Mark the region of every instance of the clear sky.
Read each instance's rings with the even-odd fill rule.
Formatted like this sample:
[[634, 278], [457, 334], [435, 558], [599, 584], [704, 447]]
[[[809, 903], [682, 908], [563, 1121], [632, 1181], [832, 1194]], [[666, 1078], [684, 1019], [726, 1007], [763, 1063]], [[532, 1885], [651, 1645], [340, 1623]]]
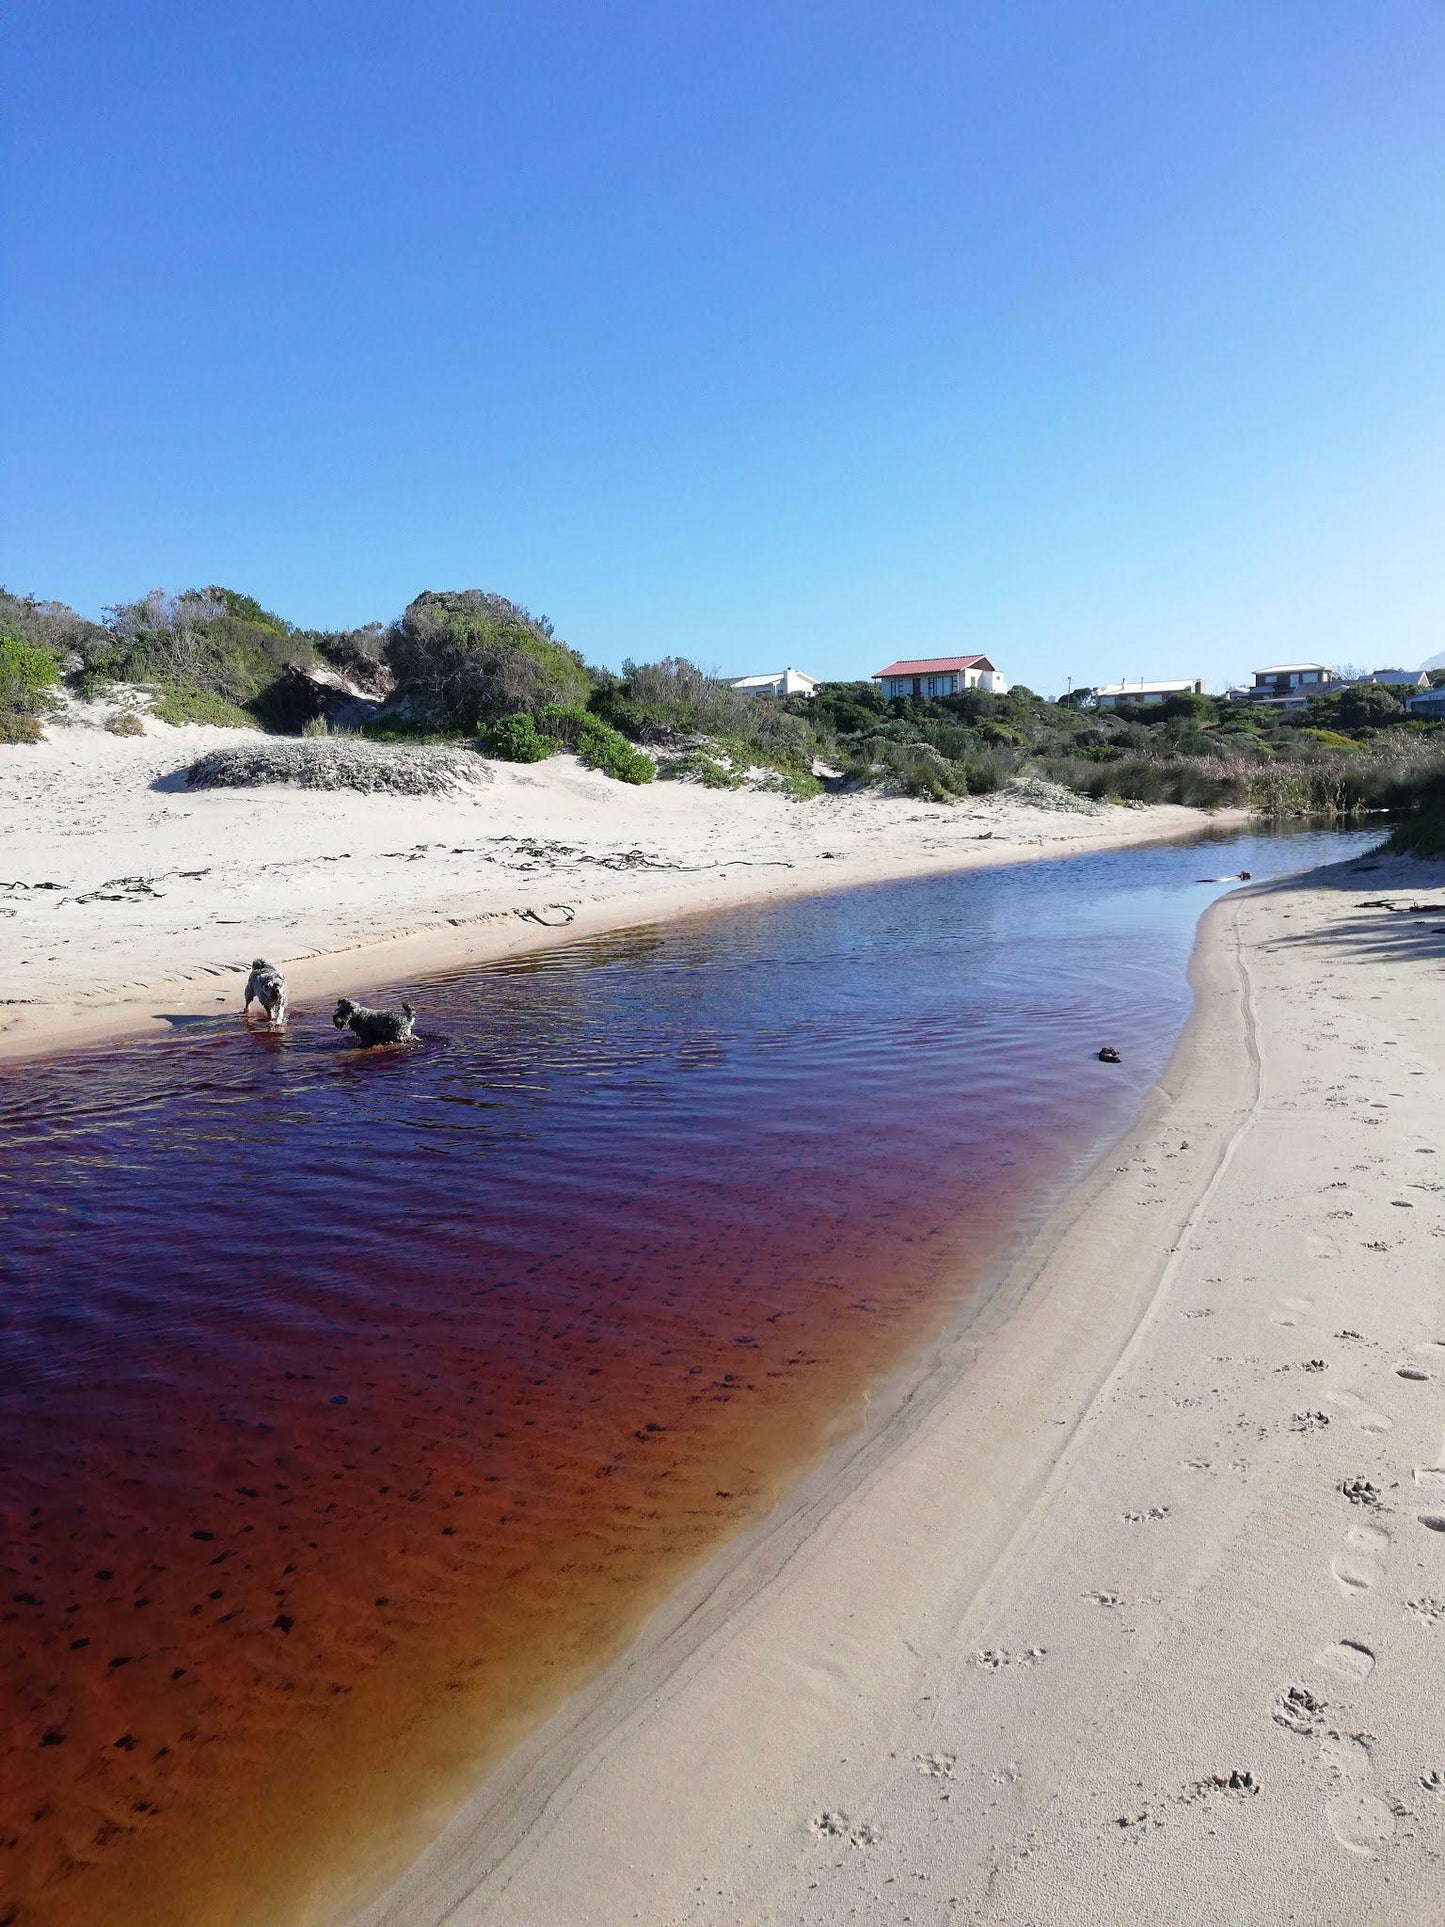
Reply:
[[794, 664], [822, 676], [866, 674], [894, 656], [980, 650], [1042, 692], [1130, 675], [1227, 677], [1278, 659], [1413, 665], [1445, 648], [1445, 24], [1443, 0], [351, 0], [9, 0], [0, 30], [6, 101], [0, 117], [1, 580], [91, 612], [149, 589], [223, 581], [309, 626], [391, 617], [421, 588], [487, 587], [541, 610], [594, 662], [679, 652], [733, 674]]

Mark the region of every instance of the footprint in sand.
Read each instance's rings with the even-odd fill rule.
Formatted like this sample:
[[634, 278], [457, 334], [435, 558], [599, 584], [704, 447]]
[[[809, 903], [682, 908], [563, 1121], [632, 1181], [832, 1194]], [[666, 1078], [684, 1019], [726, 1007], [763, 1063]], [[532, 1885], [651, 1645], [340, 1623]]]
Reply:
[[1277, 1308], [1270, 1315], [1270, 1323], [1282, 1327], [1292, 1327], [1299, 1324], [1303, 1316], [1313, 1309], [1311, 1300], [1299, 1297], [1290, 1297], [1282, 1300]]
[[1379, 1571], [1367, 1561], [1336, 1555], [1331, 1562], [1331, 1573], [1346, 1597], [1353, 1597], [1369, 1590], [1378, 1582]]
[[1396, 1832], [1396, 1820], [1389, 1807], [1376, 1796], [1362, 1789], [1348, 1789], [1327, 1802], [1326, 1812], [1333, 1832], [1342, 1846], [1360, 1856], [1371, 1857], [1392, 1843]]
[[1358, 1429], [1366, 1432], [1379, 1433], [1387, 1432], [1393, 1429], [1393, 1421], [1387, 1416], [1371, 1408], [1360, 1395], [1351, 1390], [1324, 1393], [1327, 1402], [1338, 1407], [1349, 1415]]
[[1318, 1260], [1333, 1260], [1339, 1256], [1338, 1242], [1328, 1234], [1320, 1233], [1310, 1233], [1307, 1239], [1307, 1247], [1311, 1257]]
[[1445, 1491], [1445, 1467], [1436, 1467], [1416, 1466], [1412, 1472], [1417, 1485], [1429, 1489], [1437, 1489]]
[[1414, 1382], [1428, 1382], [1431, 1376], [1430, 1372], [1422, 1367], [1413, 1365], [1401, 1365], [1396, 1368], [1396, 1375], [1402, 1379]]
[[1374, 1856], [1393, 1841], [1396, 1831], [1396, 1818], [1387, 1804], [1367, 1789], [1372, 1765], [1370, 1751], [1363, 1738], [1331, 1732], [1321, 1745], [1320, 1758], [1338, 1785], [1326, 1805], [1327, 1819], [1338, 1842], [1348, 1851], [1364, 1857]]
[[1445, 1513], [1429, 1512], [1423, 1512], [1418, 1515], [1418, 1522], [1428, 1530], [1434, 1533], [1445, 1534]]
[[1348, 1550], [1335, 1556], [1331, 1562], [1331, 1572], [1345, 1597], [1352, 1598], [1370, 1590], [1380, 1579], [1379, 1569], [1367, 1555], [1384, 1551], [1390, 1542], [1388, 1532], [1373, 1524], [1361, 1523], [1353, 1526], [1347, 1533]]
[[1361, 1683], [1368, 1679], [1376, 1664], [1374, 1653], [1360, 1642], [1343, 1640], [1325, 1648], [1315, 1655], [1316, 1663], [1352, 1682]]

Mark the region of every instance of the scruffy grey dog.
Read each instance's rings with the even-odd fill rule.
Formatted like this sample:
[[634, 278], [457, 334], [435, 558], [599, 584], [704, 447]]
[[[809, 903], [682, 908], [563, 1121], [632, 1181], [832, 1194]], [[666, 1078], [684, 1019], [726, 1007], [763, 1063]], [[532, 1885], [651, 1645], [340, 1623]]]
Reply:
[[406, 1043], [413, 1039], [416, 1012], [412, 1005], [403, 999], [400, 1014], [390, 1010], [371, 1008], [344, 997], [338, 1000], [332, 1022], [337, 1029], [349, 1028], [363, 1046]]
[[246, 983], [242, 1017], [248, 1016], [252, 1002], [259, 1002], [267, 1015], [270, 1027], [274, 1029], [284, 1028], [287, 1020], [288, 998], [286, 982], [281, 973], [263, 959], [255, 959]]

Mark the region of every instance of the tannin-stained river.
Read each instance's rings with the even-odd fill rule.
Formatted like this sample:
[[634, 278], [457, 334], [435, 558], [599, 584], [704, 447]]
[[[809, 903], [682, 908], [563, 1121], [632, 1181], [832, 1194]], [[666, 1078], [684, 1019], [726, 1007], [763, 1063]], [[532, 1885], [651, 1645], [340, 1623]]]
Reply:
[[1374, 835], [1247, 834], [912, 881], [643, 928], [413, 985], [421, 1042], [369, 1055], [303, 1005], [284, 1037], [245, 1032], [234, 1014], [0, 1073], [0, 1494], [6, 1665], [0, 1820], [0, 1927], [236, 1927], [333, 1918], [342, 1868], [364, 1885], [394, 1870], [491, 1761], [633, 1636], [659, 1597], [861, 1418], [865, 1394], [981, 1290], [1136, 1114], [1188, 1016], [1186, 969], [1198, 917], [1222, 889], [1197, 879], [1249, 869], [1258, 878], [1356, 854]]

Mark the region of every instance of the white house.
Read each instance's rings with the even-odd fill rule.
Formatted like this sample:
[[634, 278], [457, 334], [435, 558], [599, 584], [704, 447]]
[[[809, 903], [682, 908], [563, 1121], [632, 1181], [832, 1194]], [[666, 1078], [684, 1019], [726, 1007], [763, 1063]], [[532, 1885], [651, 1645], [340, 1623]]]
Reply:
[[1248, 702], [1282, 708], [1303, 708], [1311, 699], [1325, 694], [1339, 682], [1330, 667], [1317, 663], [1270, 666], [1255, 672], [1252, 687], [1231, 689], [1227, 693], [1227, 699], [1236, 702]]
[[871, 680], [880, 683], [885, 699], [913, 697], [924, 699], [955, 695], [974, 689], [987, 693], [1006, 694], [1009, 685], [986, 655], [956, 657], [897, 661], [874, 673]]
[[765, 695], [780, 698], [795, 696], [813, 697], [819, 685], [818, 680], [789, 666], [780, 672], [769, 672], [732, 679], [730, 687], [748, 696]]
[[1097, 687], [1092, 693], [1093, 706], [1109, 709], [1133, 705], [1156, 705], [1182, 695], [1203, 695], [1203, 679], [1124, 682]]

